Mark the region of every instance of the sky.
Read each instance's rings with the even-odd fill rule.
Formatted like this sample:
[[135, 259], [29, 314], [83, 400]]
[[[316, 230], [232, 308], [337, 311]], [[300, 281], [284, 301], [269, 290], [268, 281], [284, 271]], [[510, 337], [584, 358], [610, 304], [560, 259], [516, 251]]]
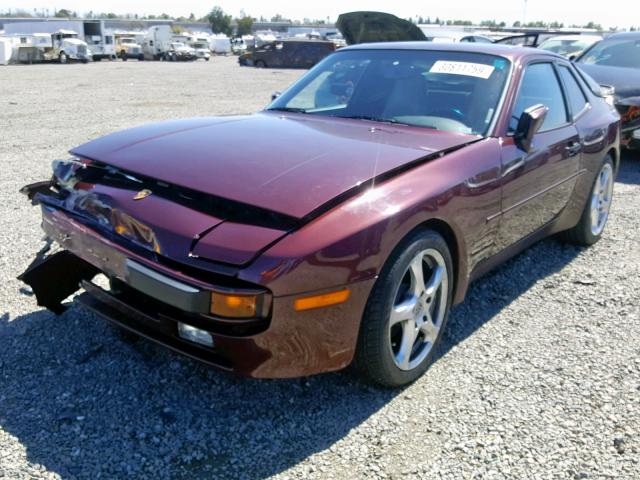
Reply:
[[[173, 16], [187, 16], [192, 12], [198, 17], [204, 16], [214, 5], [220, 5], [229, 15], [239, 16], [242, 11], [254, 17], [264, 16], [270, 18], [279, 13], [286, 18], [301, 19], [328, 19], [333, 22], [341, 12], [367, 10], [388, 12], [406, 18], [419, 16], [446, 19], [467, 19], [472, 21], [489, 20], [505, 21], [510, 24], [518, 20], [523, 21], [525, 0], [456, 0], [448, 2], [423, 1], [355, 0], [299, 0], [295, 2], [280, 0], [214, 0], [210, 3], [197, 0], [164, 1], [160, 0], [111, 0], [107, 2], [95, 0], [0, 0], [0, 13], [11, 9], [41, 10], [48, 9], [51, 13], [56, 9], [66, 8], [81, 14], [88, 11], [101, 12], [152, 14], [166, 13]], [[584, 24], [593, 21], [607, 27], [627, 28], [640, 25], [637, 2], [633, 0], [609, 0], [605, 3], [596, 1], [556, 0], [526, 0], [526, 21], [542, 20], [547, 22], [555, 20], [566, 24]]]

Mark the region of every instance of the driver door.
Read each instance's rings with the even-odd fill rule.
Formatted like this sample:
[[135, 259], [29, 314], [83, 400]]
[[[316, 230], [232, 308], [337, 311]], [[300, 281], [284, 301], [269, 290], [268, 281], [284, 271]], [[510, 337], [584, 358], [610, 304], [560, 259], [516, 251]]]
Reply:
[[[577, 129], [572, 122], [564, 91], [553, 62], [537, 62], [526, 65], [512, 111], [508, 135], [504, 140], [502, 158], [502, 216], [498, 243], [503, 248], [513, 244], [551, 222], [562, 210], [568, 202], [574, 188], [579, 170], [582, 147]], [[517, 147], [513, 139], [520, 115], [525, 109], [541, 103], [549, 109], [540, 131], [534, 136], [531, 150], [526, 152]]]

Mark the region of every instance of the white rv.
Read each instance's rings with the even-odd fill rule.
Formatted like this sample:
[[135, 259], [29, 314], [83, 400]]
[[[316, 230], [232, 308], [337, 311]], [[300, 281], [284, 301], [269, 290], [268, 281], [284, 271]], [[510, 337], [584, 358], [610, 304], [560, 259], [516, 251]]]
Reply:
[[174, 35], [170, 25], [159, 25], [157, 26], [151, 26], [146, 33], [144, 39], [142, 46], [145, 60], [160, 60], [164, 58], [166, 53], [171, 50], [171, 44]]
[[209, 37], [209, 47], [212, 53], [219, 55], [227, 55], [232, 52], [231, 43], [230, 39], [225, 35], [217, 34], [219, 35], [213, 35]]

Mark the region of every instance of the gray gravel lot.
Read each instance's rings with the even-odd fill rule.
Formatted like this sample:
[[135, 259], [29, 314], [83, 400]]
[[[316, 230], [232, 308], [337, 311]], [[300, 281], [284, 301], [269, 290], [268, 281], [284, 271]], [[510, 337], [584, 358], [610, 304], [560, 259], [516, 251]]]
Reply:
[[178, 117], [251, 112], [266, 104], [272, 91], [283, 89], [302, 73], [294, 70], [257, 70], [238, 67], [234, 58], [215, 58], [209, 63], [104, 62], [87, 65], [49, 65], [0, 67], [0, 273], [0, 478], [186, 478], [431, 478], [640, 479], [640, 157], [626, 157], [616, 186], [612, 216], [603, 240], [588, 250], [564, 245], [553, 239], [545, 240], [474, 285], [465, 303], [454, 309], [438, 361], [418, 382], [401, 391], [377, 390], [342, 372], [289, 381], [251, 381], [212, 371], [144, 341], [124, 344], [103, 321], [76, 305], [59, 318], [40, 309], [15, 279], [40, 247], [39, 215], [17, 191], [23, 184], [48, 177], [51, 159], [64, 157], [68, 148], [105, 133], [146, 122]]

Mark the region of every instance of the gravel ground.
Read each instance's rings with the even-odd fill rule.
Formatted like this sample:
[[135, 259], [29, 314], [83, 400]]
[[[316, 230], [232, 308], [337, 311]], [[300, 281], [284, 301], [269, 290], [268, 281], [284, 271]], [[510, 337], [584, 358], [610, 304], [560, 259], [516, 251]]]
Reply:
[[454, 309], [438, 361], [418, 382], [401, 391], [377, 390], [341, 372], [291, 381], [251, 381], [212, 371], [144, 341], [124, 344], [103, 321], [76, 305], [59, 318], [40, 309], [15, 279], [40, 246], [39, 215], [17, 191], [23, 184], [48, 177], [51, 159], [64, 157], [67, 149], [99, 135], [145, 122], [178, 117], [253, 111], [266, 104], [272, 91], [283, 89], [300, 75], [300, 71], [239, 69], [233, 58], [214, 58], [211, 62], [186, 64], [121, 62], [84, 65], [46, 65], [0, 68], [0, 104], [3, 112], [0, 139], [0, 360], [0, 479], [63, 478], [325, 478], [549, 478], [640, 479], [640, 248], [638, 234], [640, 203], [640, 158], [626, 157], [616, 187], [612, 216], [603, 240], [590, 250], [565, 246], [552, 238], [539, 244], [473, 286], [465, 303]]

